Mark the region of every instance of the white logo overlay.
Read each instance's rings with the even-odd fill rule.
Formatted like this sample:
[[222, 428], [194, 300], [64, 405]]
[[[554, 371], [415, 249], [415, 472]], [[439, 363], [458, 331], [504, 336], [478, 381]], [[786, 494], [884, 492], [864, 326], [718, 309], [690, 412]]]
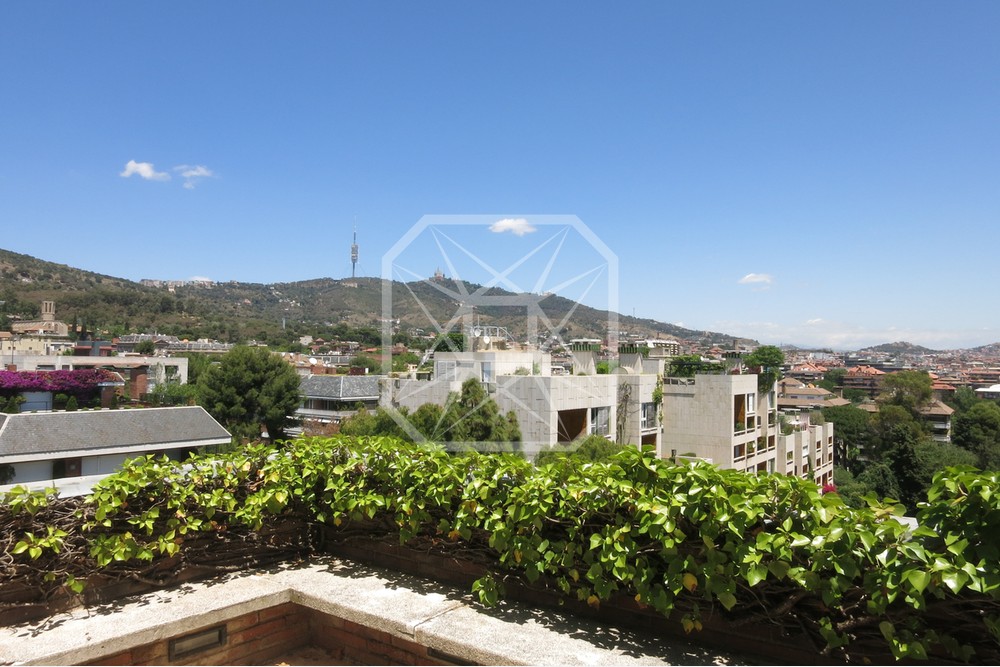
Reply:
[[[512, 450], [532, 454], [555, 442], [568, 442], [588, 432], [604, 434], [609, 406], [614, 406], [615, 378], [597, 373], [594, 366], [602, 348], [618, 351], [618, 257], [575, 215], [426, 215], [410, 228], [382, 258], [382, 369], [388, 385], [382, 392], [382, 406], [410, 438], [417, 442], [432, 441], [455, 450]], [[418, 364], [393, 366], [393, 345], [400, 338], [426, 343]], [[506, 443], [504, 435], [512, 434], [511, 417], [517, 418], [518, 442]]]

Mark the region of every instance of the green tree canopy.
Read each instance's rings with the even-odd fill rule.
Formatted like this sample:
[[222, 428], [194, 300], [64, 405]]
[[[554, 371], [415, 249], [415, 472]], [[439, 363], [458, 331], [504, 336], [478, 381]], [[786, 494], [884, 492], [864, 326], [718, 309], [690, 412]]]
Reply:
[[747, 366], [756, 370], [758, 377], [758, 387], [760, 391], [770, 391], [774, 384], [780, 379], [781, 367], [785, 360], [784, 353], [776, 346], [765, 345], [759, 347], [744, 358], [744, 362]]
[[451, 351], [460, 352], [465, 350], [466, 343], [464, 334], [460, 332], [451, 332], [439, 335], [433, 344], [434, 351]]
[[199, 377], [198, 390], [199, 403], [238, 440], [249, 441], [259, 438], [261, 425], [265, 428], [271, 441], [282, 439], [291, 417], [300, 404], [299, 377], [294, 368], [279, 356], [262, 347], [237, 346], [222, 356], [218, 364], [212, 366]]
[[473, 377], [463, 381], [460, 393], [450, 395], [444, 410], [444, 421], [451, 427], [445, 435], [448, 442], [459, 443], [466, 447], [474, 448], [481, 451], [517, 451], [520, 447], [521, 434], [514, 412], [502, 415], [497, 404], [487, 393], [483, 385]]
[[931, 401], [933, 381], [929, 374], [923, 371], [901, 371], [883, 376], [881, 390], [878, 399], [880, 403], [899, 406], [905, 409], [915, 416], [919, 415], [919, 410]]
[[167, 406], [190, 405], [195, 403], [197, 399], [197, 386], [189, 383], [183, 384], [172, 382], [158, 383], [151, 392], [147, 395], [147, 399], [154, 405], [159, 406]]
[[[462, 449], [475, 449], [481, 451], [516, 451], [520, 450], [521, 434], [516, 416], [511, 410], [505, 415], [501, 413], [496, 403], [486, 392], [482, 384], [471, 377], [463, 383], [460, 393], [451, 392], [444, 406], [430, 403], [423, 404], [410, 414], [404, 407], [398, 411], [404, 420], [428, 441], [441, 444], [453, 444]], [[394, 436], [405, 441], [413, 441], [415, 437], [385, 410], [380, 407], [373, 413], [363, 408], [340, 424], [340, 433], [353, 436], [370, 435]]]
[[188, 376], [187, 380], [189, 384], [197, 385], [201, 377], [215, 362], [218, 359], [212, 355], [202, 353], [190, 352], [177, 355], [188, 359]]
[[835, 368], [831, 368], [824, 373], [823, 379], [818, 382], [818, 386], [833, 392], [842, 387], [844, 377], [847, 373], [846, 369], [842, 367]]
[[956, 389], [952, 397], [948, 402], [950, 406], [954, 408], [959, 413], [964, 412], [983, 400], [978, 396], [972, 388], [963, 386]]
[[420, 363], [420, 357], [413, 353], [408, 351], [400, 354], [395, 354], [392, 356], [391, 367], [393, 372], [403, 372], [407, 370], [410, 363], [416, 365]]
[[856, 462], [869, 445], [871, 436], [871, 428], [869, 412], [852, 405], [826, 407], [822, 409], [823, 419], [834, 424], [835, 460], [846, 469], [854, 470]]
[[444, 408], [438, 404], [426, 403], [417, 408], [409, 417], [410, 422], [428, 441], [440, 443], [446, 441], [446, 434], [451, 430], [451, 424], [447, 421]]
[[374, 358], [368, 355], [360, 354], [350, 359], [349, 365], [353, 368], [362, 368], [366, 369], [368, 373], [379, 373], [382, 369], [381, 361]]
[[976, 455], [979, 467], [985, 470], [1000, 470], [1000, 406], [991, 401], [980, 401], [968, 409], [956, 415], [953, 422], [952, 442]]
[[568, 445], [557, 445], [541, 451], [536, 456], [535, 465], [543, 465], [560, 461], [567, 458], [580, 462], [604, 461], [629, 445], [620, 445], [600, 435], [592, 434], [579, 439]]
[[697, 374], [703, 374], [718, 373], [723, 370], [721, 365], [715, 362], [703, 360], [700, 355], [695, 354], [693, 355], [679, 355], [670, 359], [667, 375], [674, 377], [693, 377]]
[[938, 442], [931, 439], [925, 439], [916, 445], [914, 449], [918, 463], [917, 475], [921, 485], [921, 498], [931, 486], [934, 474], [946, 468], [962, 466], [975, 468], [978, 464], [977, 456], [973, 453], [952, 443]]
[[152, 340], [143, 340], [136, 344], [134, 348], [134, 351], [139, 354], [148, 355], [155, 353], [155, 346]]
[[893, 471], [888, 464], [877, 462], [866, 467], [865, 471], [856, 478], [858, 484], [874, 493], [879, 499], [890, 498], [899, 500], [901, 493], [899, 484]]

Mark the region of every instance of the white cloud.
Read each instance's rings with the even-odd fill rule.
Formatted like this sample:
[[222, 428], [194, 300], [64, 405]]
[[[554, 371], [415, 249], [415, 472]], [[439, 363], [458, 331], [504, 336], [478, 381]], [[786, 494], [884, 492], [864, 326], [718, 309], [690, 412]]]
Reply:
[[806, 321], [805, 324], [809, 326], [814, 326], [819, 325], [825, 323], [825, 320], [822, 318], [814, 318]]
[[537, 229], [524, 218], [508, 219], [499, 220], [490, 225], [489, 230], [495, 233], [501, 233], [509, 231], [518, 236], [522, 236], [535, 231]]
[[738, 281], [738, 284], [761, 284], [770, 285], [773, 281], [773, 277], [768, 274], [749, 273], [743, 277]]
[[194, 189], [198, 179], [202, 178], [211, 177], [215, 175], [212, 171], [203, 165], [181, 165], [174, 167], [174, 171], [180, 172], [181, 177], [185, 179], [183, 187], [187, 189]]
[[162, 181], [170, 180], [170, 176], [168, 173], [155, 171], [154, 164], [146, 162], [137, 162], [133, 160], [129, 160], [125, 166], [125, 168], [120, 174], [121, 177], [127, 178], [133, 175], [138, 175], [145, 180]]

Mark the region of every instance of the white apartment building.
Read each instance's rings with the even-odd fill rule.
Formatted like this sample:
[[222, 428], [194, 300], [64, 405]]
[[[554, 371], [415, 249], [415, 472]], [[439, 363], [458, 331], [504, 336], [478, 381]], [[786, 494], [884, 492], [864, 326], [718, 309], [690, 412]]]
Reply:
[[[470, 352], [436, 352], [433, 380], [389, 378], [382, 384], [381, 405], [415, 410], [424, 403], [446, 404], [450, 392], [459, 392], [463, 382], [471, 377], [483, 383], [503, 414], [513, 410], [519, 421], [524, 452], [530, 457], [543, 449], [593, 434], [621, 443], [651, 446], [661, 458], [705, 459], [717, 466], [754, 473], [769, 472], [800, 476], [824, 485], [833, 479], [833, 424], [811, 425], [807, 419], [798, 422], [789, 436], [781, 435], [776, 389], [759, 392], [757, 374], [708, 374], [687, 378], [663, 377], [664, 358], [644, 357], [638, 349], [621, 348], [617, 367], [609, 374], [597, 374], [594, 347], [582, 343], [572, 350], [573, 374], [553, 375], [549, 355], [536, 351], [506, 350], [481, 350]], [[662, 405], [654, 403], [654, 390], [662, 377]]]
[[611, 374], [597, 374], [593, 348], [582, 344], [573, 351], [574, 368], [572, 375], [553, 375], [550, 355], [534, 350], [482, 350], [471, 352], [435, 352], [434, 373], [432, 380], [388, 379], [382, 397], [383, 406], [414, 410], [424, 403], [444, 404], [450, 392], [459, 392], [464, 381], [472, 377], [483, 383], [503, 414], [512, 411], [518, 417], [524, 453], [530, 457], [545, 448], [561, 443], [568, 443], [588, 435], [599, 435], [619, 442], [657, 446], [660, 432], [652, 397], [657, 379], [657, 373], [639, 373], [633, 368], [620, 368]]
[[720, 467], [750, 472], [777, 472], [811, 479], [822, 485], [833, 481], [833, 425], [802, 425], [787, 436], [781, 434], [775, 391], [758, 392], [758, 375], [705, 374], [689, 378], [665, 377], [663, 381], [663, 432], [659, 456], [666, 458], [674, 457], [704, 459]]
[[822, 424], [805, 424], [798, 427], [788, 436], [779, 435], [778, 440], [779, 453], [776, 471], [789, 475], [811, 479], [821, 486], [833, 483], [833, 474], [834, 452], [833, 439], [834, 425], [830, 422]]

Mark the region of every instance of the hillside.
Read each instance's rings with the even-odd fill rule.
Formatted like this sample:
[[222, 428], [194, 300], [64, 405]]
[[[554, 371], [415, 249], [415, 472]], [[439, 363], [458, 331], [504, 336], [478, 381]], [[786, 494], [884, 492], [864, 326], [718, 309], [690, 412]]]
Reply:
[[896, 341], [898, 342], [887, 343], [869, 347], [859, 350], [859, 352], [869, 354], [874, 353], [896, 355], [913, 355], [934, 354], [939, 351], [903, 341]]
[[[58, 319], [103, 335], [118, 335], [129, 332], [157, 332], [191, 339], [208, 338], [240, 343], [252, 339], [277, 344], [290, 342], [305, 334], [326, 337], [336, 336], [346, 329], [371, 328], [373, 335], [380, 331], [382, 314], [382, 280], [374, 277], [345, 280], [322, 278], [290, 283], [269, 284], [229, 282], [208, 285], [190, 284], [169, 288], [146, 286], [132, 281], [86, 271], [0, 249], [0, 321], [0, 329], [7, 328], [7, 320], [36, 318], [41, 300], [54, 300]], [[393, 283], [393, 317], [399, 319], [401, 327], [433, 330], [433, 322], [444, 323], [455, 316], [460, 304], [428, 282]], [[607, 327], [607, 313], [551, 294], [538, 302], [543, 313], [553, 327], [565, 321], [559, 332], [564, 338], [603, 337]], [[619, 315], [619, 329], [644, 336], [672, 337], [722, 345], [732, 344], [733, 337], [722, 333], [691, 330], [655, 320]], [[475, 309], [478, 323], [506, 327], [520, 340], [527, 334], [523, 308], [493, 306]], [[513, 296], [495, 287], [486, 293], [495, 296]], [[458, 292], [457, 284], [445, 283], [441, 286]], [[480, 286], [465, 284], [466, 291], [474, 292]], [[548, 330], [544, 322], [538, 330]]]
[[1000, 358], [1000, 342], [990, 344], [969, 349], [969, 352], [986, 357]]

